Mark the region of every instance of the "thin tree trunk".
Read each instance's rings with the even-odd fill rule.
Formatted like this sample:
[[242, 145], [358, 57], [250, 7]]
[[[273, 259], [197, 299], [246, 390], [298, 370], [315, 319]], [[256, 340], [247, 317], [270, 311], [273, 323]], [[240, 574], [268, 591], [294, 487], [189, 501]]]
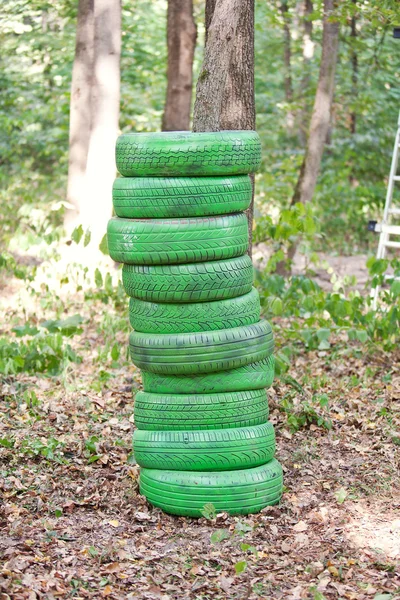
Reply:
[[[339, 23], [331, 18], [335, 4], [335, 0], [324, 0], [324, 8], [322, 52], [319, 77], [311, 120], [306, 150], [299, 176], [291, 202], [292, 206], [299, 202], [304, 204], [312, 200], [318, 176], [325, 143], [328, 135], [331, 118], [339, 35]], [[292, 243], [288, 250], [287, 259], [291, 262], [297, 249], [297, 243]], [[277, 266], [277, 272], [281, 274], [287, 274], [287, 264], [281, 261]]]
[[285, 68], [284, 79], [285, 100], [290, 104], [293, 100], [293, 94], [291, 60], [291, 43], [290, 18], [287, 0], [281, 0], [280, 9], [282, 15], [283, 21], [284, 47], [284, 66]]
[[[206, 131], [255, 129], [254, 70], [254, 0], [206, 0], [206, 44], [204, 61], [198, 81], [193, 123], [193, 131]], [[253, 201], [247, 212], [249, 227], [249, 245], [248, 252], [251, 256]]]
[[325, 143], [328, 133], [331, 116], [339, 36], [339, 23], [331, 19], [334, 7], [334, 0], [324, 0], [324, 14], [323, 29], [322, 52], [319, 77], [311, 120], [306, 150], [300, 174], [291, 203], [293, 205], [298, 202], [305, 203], [311, 201], [315, 189]]
[[72, 74], [71, 96], [70, 103], [69, 148], [69, 157], [67, 195], [67, 200], [71, 207], [65, 212], [65, 226], [70, 232], [77, 223], [80, 211], [85, 195], [85, 178], [91, 126], [91, 91], [93, 64], [94, 25], [94, 0], [79, 0], [78, 11], [75, 55]]
[[298, 115], [298, 125], [299, 139], [302, 146], [305, 146], [307, 139], [308, 112], [307, 107], [306, 94], [310, 84], [311, 76], [310, 72], [311, 62], [314, 52], [314, 47], [315, 45], [312, 40], [312, 34], [313, 24], [309, 17], [313, 11], [313, 5], [312, 0], [304, 0], [303, 13], [303, 42], [302, 46], [303, 62], [303, 75], [300, 82], [298, 94], [299, 99], [302, 105]]
[[121, 15], [121, 5], [120, 0], [95, 0], [94, 45], [94, 57], [92, 99], [93, 109], [92, 126], [87, 163], [86, 196], [82, 212], [83, 225], [91, 227], [92, 238], [96, 243], [101, 240], [106, 230], [107, 221], [111, 214], [111, 193], [113, 181], [115, 177], [115, 143], [118, 132], [120, 90]]
[[193, 0], [169, 0], [167, 16], [167, 45], [168, 49], [167, 90], [165, 107], [162, 124], [163, 131], [189, 130], [190, 126], [190, 119], [192, 88], [192, 72], [197, 33], [196, 25], [193, 16]]
[[[356, 42], [357, 32], [356, 24], [357, 20], [354, 14], [351, 19], [351, 31], [350, 33], [352, 45], [351, 46], [351, 57], [352, 73], [351, 77], [352, 81], [352, 99], [354, 103], [357, 99], [358, 91], [358, 56], [356, 46], [355, 47]], [[355, 135], [356, 132], [356, 112], [354, 108], [350, 114], [350, 132]], [[355, 5], [357, 0], [352, 0]]]

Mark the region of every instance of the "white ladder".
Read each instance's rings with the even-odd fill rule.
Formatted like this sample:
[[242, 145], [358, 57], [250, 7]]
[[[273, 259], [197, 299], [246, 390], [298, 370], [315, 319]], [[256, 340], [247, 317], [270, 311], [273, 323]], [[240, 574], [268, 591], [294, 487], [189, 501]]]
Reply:
[[[400, 207], [397, 208], [392, 206], [394, 187], [396, 182], [400, 182], [400, 175], [397, 174], [398, 170], [400, 139], [400, 112], [399, 115], [391, 166], [388, 184], [383, 218], [380, 224], [374, 221], [370, 221], [368, 229], [380, 233], [377, 255], [377, 259], [385, 259], [387, 248], [393, 248], [400, 249], [400, 225], [393, 224], [392, 218], [400, 217]], [[379, 294], [379, 286], [377, 286], [370, 291], [373, 299], [373, 309], [376, 311]], [[398, 241], [391, 239], [391, 236], [398, 236]]]

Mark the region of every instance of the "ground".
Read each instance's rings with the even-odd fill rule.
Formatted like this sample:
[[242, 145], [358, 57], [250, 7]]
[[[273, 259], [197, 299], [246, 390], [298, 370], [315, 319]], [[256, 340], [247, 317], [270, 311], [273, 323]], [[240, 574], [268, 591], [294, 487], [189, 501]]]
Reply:
[[[81, 364], [69, 363], [59, 376], [49, 377], [24, 374], [4, 378], [0, 392], [0, 447], [2, 499], [0, 510], [0, 600], [71, 598], [148, 599], [299, 599], [400, 600], [400, 357], [377, 352], [371, 356], [355, 352], [301, 352], [295, 356], [288, 376], [276, 381], [269, 394], [272, 421], [276, 427], [278, 455], [284, 469], [285, 489], [281, 505], [264, 509], [260, 514], [239, 518], [222, 514], [196, 520], [169, 516], [148, 505], [138, 490], [138, 471], [131, 454], [134, 402], [132, 391], [140, 388], [140, 373], [124, 359], [102, 358], [101, 348], [110, 347], [110, 339], [124, 349], [128, 332], [121, 325], [127, 315], [95, 299], [84, 303], [79, 293], [69, 300], [69, 315], [80, 312], [86, 320], [83, 333], [73, 339], [74, 349], [84, 358]], [[4, 295], [2, 310], [15, 324], [18, 315], [17, 298], [22, 284], [11, 280]], [[37, 298], [30, 319], [39, 320], [52, 302]]]

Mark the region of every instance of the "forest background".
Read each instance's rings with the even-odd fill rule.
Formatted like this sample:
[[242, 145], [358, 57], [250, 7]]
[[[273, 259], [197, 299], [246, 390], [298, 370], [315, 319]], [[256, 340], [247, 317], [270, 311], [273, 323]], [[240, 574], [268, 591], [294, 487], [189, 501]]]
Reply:
[[[137, 473], [131, 449], [133, 400], [131, 390], [140, 388], [139, 376], [127, 358], [127, 304], [117, 268], [108, 260], [104, 239], [99, 252], [86, 228], [78, 224], [66, 238], [64, 229], [68, 168], [70, 89], [75, 49], [77, 3], [70, 0], [6, 0], [1, 9], [0, 197], [1, 201], [0, 259], [1, 309], [0, 343], [1, 411], [0, 449], [6, 501], [1, 523], [5, 532], [5, 571], [0, 576], [3, 597], [34, 598], [57, 591], [66, 597], [124, 597], [138, 588], [138, 597], [175, 597], [176, 589], [197, 597], [242, 597], [394, 599], [400, 597], [398, 519], [400, 412], [399, 336], [400, 312], [400, 282], [394, 281], [383, 290], [379, 310], [373, 312], [369, 296], [371, 284], [380, 282], [388, 263], [374, 259], [378, 238], [367, 230], [367, 221], [381, 217], [400, 102], [399, 41], [392, 37], [393, 26], [400, 18], [396, 2], [339, 1], [334, 17], [339, 23], [339, 42], [332, 113], [315, 194], [306, 206], [291, 204], [304, 154], [321, 61], [323, 2], [255, 2], [255, 88], [257, 127], [263, 146], [263, 164], [256, 178], [253, 260], [265, 316], [273, 321], [277, 345], [277, 380], [270, 393], [271, 419], [276, 426], [287, 488], [281, 509], [250, 520], [219, 519], [208, 512], [200, 524], [180, 523], [149, 509], [137, 493]], [[161, 130], [167, 85], [166, 0], [122, 2], [121, 96], [119, 123], [121, 132]], [[193, 67], [195, 84], [201, 67], [204, 41], [204, 3], [193, 1], [197, 35]], [[276, 272], [291, 244], [300, 244], [291, 271]], [[155, 531], [159, 545], [156, 565], [149, 559], [148, 548]], [[175, 563], [162, 549], [169, 542], [177, 556]], [[143, 549], [132, 551], [130, 540], [139, 538]], [[390, 260], [393, 273], [400, 272], [395, 254]], [[88, 210], [97, 211], [94, 200]]]

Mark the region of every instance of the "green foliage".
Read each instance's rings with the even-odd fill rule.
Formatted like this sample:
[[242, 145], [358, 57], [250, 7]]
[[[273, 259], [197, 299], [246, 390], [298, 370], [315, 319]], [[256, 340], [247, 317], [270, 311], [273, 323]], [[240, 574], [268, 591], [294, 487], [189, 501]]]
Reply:
[[79, 326], [85, 320], [79, 315], [75, 315], [63, 320], [54, 320], [42, 322], [39, 328], [28, 323], [12, 328], [17, 337], [25, 339], [20, 341], [11, 341], [7, 338], [0, 338], [0, 375], [14, 375], [22, 372], [43, 373], [50, 375], [55, 375], [61, 372], [65, 365], [69, 362], [80, 363], [82, 359], [75, 353], [70, 344], [64, 342], [64, 337], [70, 337], [83, 331]]

